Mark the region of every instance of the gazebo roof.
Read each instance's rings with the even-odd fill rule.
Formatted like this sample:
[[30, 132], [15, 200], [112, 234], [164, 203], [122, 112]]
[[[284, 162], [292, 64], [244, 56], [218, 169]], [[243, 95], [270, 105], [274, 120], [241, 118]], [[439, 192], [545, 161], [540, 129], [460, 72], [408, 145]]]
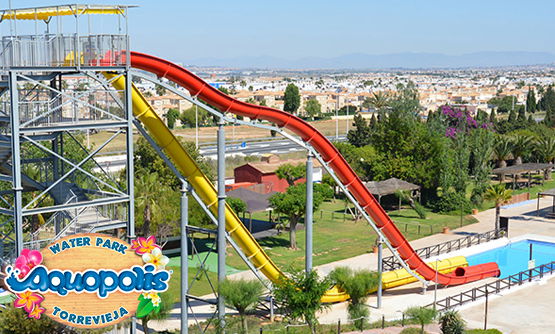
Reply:
[[554, 165], [546, 163], [523, 163], [523, 164], [493, 169], [492, 172], [495, 174], [518, 174], [530, 172], [543, 170], [555, 167]]
[[378, 196], [382, 196], [392, 194], [399, 190], [416, 190], [420, 189], [420, 186], [411, 183], [406, 181], [395, 178], [391, 178], [383, 181], [371, 181], [364, 183], [370, 192], [374, 195]]
[[247, 212], [252, 213], [265, 210], [269, 208], [269, 203], [268, 199], [277, 192], [272, 192], [267, 194], [263, 194], [259, 193], [243, 188], [239, 188], [228, 192], [225, 194], [230, 197], [239, 198], [245, 202], [247, 207]]

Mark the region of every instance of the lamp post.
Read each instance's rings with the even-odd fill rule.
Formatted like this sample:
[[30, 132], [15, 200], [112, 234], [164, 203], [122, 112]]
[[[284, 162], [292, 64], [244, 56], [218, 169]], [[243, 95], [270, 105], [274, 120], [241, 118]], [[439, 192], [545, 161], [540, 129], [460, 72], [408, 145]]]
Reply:
[[346, 121], [346, 134], [348, 133], [349, 129], [349, 106], [350, 100], [347, 100], [347, 104], [346, 115], [347, 116]]
[[197, 151], [199, 147], [199, 138], [198, 121], [198, 107], [195, 103], [195, 143]]

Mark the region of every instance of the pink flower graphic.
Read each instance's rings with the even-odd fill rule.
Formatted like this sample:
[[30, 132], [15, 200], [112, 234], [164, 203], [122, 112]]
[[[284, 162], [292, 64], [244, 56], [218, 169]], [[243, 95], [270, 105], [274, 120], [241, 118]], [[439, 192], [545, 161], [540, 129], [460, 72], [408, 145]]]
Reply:
[[29, 314], [29, 318], [40, 319], [41, 315], [41, 314], [45, 312], [45, 308], [39, 307], [41, 306], [36, 305], [36, 306]]
[[15, 264], [15, 268], [20, 270], [19, 278], [24, 278], [29, 272], [32, 268], [42, 263], [43, 258], [41, 253], [35, 250], [23, 249], [20, 256], [16, 259]]
[[149, 253], [156, 248], [161, 248], [157, 245], [156, 244], [156, 240], [155, 236], [151, 236], [147, 238], [141, 237], [139, 237], [133, 241], [132, 239], [132, 244], [131, 249], [135, 250], [136, 254], [143, 255], [141, 254]]
[[[15, 295], [18, 297], [14, 300], [14, 307], [19, 308], [23, 308], [27, 313], [31, 313], [35, 307], [35, 305], [39, 305], [44, 299], [42, 295], [29, 291], [21, 293]], [[40, 313], [38, 316], [40, 317]]]

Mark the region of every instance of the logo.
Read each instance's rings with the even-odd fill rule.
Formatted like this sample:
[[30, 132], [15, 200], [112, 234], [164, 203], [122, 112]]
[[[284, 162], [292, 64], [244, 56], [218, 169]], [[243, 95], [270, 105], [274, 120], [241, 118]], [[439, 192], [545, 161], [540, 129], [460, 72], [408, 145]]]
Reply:
[[116, 324], [134, 315], [140, 318], [160, 310], [160, 293], [167, 290], [171, 273], [164, 268], [170, 260], [163, 254], [154, 236], [147, 238], [140, 237], [132, 241], [131, 245], [124, 241], [108, 235], [91, 233], [73, 235], [57, 240], [40, 251], [24, 249], [16, 260], [14, 266], [6, 266], [4, 284], [16, 295], [14, 306], [25, 310], [30, 318], [38, 319], [45, 315], [60, 323], [77, 328], [100, 328]]

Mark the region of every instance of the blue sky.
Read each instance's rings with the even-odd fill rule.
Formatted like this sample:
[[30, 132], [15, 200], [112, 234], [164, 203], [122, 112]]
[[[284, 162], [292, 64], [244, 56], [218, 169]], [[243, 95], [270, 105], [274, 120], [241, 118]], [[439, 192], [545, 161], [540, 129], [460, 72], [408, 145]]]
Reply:
[[[92, 3], [109, 3], [135, 4], [141, 6], [132, 10], [130, 20], [133, 49], [177, 60], [183, 60], [207, 57], [223, 58], [248, 56], [274, 56], [292, 59], [312, 56], [331, 57], [353, 53], [383, 54], [402, 52], [433, 52], [449, 54], [457, 54], [481, 51], [539, 51], [555, 53], [555, 21], [551, 18], [555, 10], [555, 1], [468, 0], [462, 1], [337, 0], [333, 1], [293, 0], [268, 1], [260, 0], [210, 0], [198, 1], [176, 0], [123, 0], [115, 1], [91, 0]], [[11, 0], [18, 7], [36, 6], [39, 1], [23, 0]], [[49, 5], [68, 1], [40, 1], [40, 5]], [[4, 9], [8, 7], [8, 0], [2, 0]], [[73, 0], [68, 2], [87, 3]]]

